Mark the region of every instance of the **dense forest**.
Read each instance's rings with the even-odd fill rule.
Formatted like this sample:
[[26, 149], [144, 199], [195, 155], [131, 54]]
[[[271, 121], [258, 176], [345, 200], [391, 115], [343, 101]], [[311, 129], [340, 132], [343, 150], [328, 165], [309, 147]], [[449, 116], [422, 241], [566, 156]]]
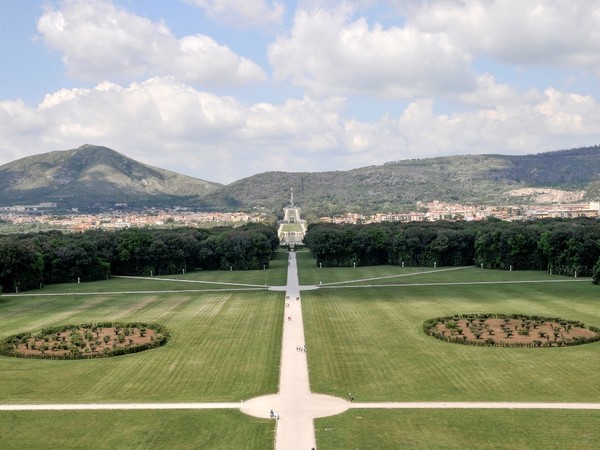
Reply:
[[304, 240], [317, 262], [324, 267], [358, 266], [390, 264], [412, 266], [457, 266], [476, 265], [484, 268], [514, 270], [546, 270], [554, 274], [574, 276], [594, 276], [599, 269], [600, 245], [600, 222], [593, 219], [563, 220], [559, 219], [548, 219], [524, 222], [508, 222], [493, 219], [479, 222], [386, 223], [357, 226], [318, 224], [310, 225]]
[[[592, 219], [563, 220], [551, 219], [523, 222], [507, 222], [492, 219], [479, 222], [386, 223], [363, 225], [312, 224], [308, 227], [305, 243], [318, 264], [324, 267], [362, 266], [387, 264], [430, 267], [478, 265], [483, 268], [512, 270], [544, 270], [558, 275], [577, 276], [592, 276], [596, 283], [600, 282], [600, 221]], [[212, 270], [242, 270], [267, 268], [279, 243], [275, 229], [258, 223], [236, 228], [194, 229], [185, 228], [168, 230], [134, 229], [108, 232], [97, 230], [79, 234], [66, 234], [58, 231], [18, 235], [0, 236], [0, 284], [3, 292], [15, 292], [38, 288], [44, 284], [107, 279], [112, 275], [164, 275], [199, 269]]]
[[199, 269], [218, 270], [242, 270], [267, 268], [279, 242], [275, 229], [259, 224], [251, 224], [236, 228], [192, 229], [185, 228], [168, 230], [134, 229], [115, 231], [104, 231], [96, 230], [78, 234], [67, 234], [57, 231], [18, 235], [0, 236], [0, 285], [3, 292], [15, 292], [38, 288], [45, 284], [108, 279], [111, 275], [166, 275]]

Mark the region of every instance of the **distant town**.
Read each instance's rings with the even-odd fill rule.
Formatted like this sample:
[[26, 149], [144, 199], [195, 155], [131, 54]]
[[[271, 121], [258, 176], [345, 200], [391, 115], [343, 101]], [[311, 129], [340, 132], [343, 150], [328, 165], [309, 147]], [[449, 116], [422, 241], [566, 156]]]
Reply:
[[[117, 209], [113, 211], [95, 214], [85, 214], [74, 211], [68, 214], [55, 214], [52, 210], [56, 205], [50, 202], [36, 205], [20, 205], [0, 208], [0, 223], [24, 227], [57, 228], [77, 232], [93, 229], [116, 229], [132, 227], [163, 227], [168, 226], [211, 227], [221, 225], [239, 225], [247, 223], [269, 221], [273, 215], [265, 212], [194, 212], [187, 208], [176, 208], [168, 210], [152, 209], [134, 213]], [[418, 202], [414, 212], [394, 213], [380, 213], [369, 215], [350, 213], [318, 218], [321, 222], [355, 224], [361, 224], [388, 222], [419, 222], [445, 220], [450, 221], [475, 221], [493, 218], [509, 221], [518, 221], [545, 218], [571, 218], [590, 217], [595, 218], [599, 217], [600, 202], [547, 204], [543, 205], [497, 206], [453, 203], [434, 201], [427, 203]], [[115, 205], [121, 207], [126, 205]]]
[[544, 218], [562, 218], [599, 217], [600, 202], [561, 204], [506, 206], [495, 206], [467, 205], [456, 203], [434, 201], [429, 203], [417, 202], [416, 211], [405, 213], [380, 213], [366, 216], [358, 214], [345, 214], [329, 218], [325, 216], [319, 219], [324, 222], [337, 223], [355, 223], [403, 222], [436, 221], [442, 220], [453, 221], [463, 220], [468, 221], [475, 221], [493, 218], [509, 221], [530, 220]]
[[176, 208], [172, 210], [150, 209], [140, 212], [127, 212], [123, 210], [117, 210], [94, 214], [87, 214], [76, 212], [60, 214], [54, 214], [51, 210], [52, 204], [42, 204], [38, 205], [25, 205], [6, 207], [0, 207], [0, 223], [25, 226], [30, 225], [34, 227], [38, 225], [44, 228], [64, 229], [75, 232], [81, 232], [93, 229], [119, 229], [133, 227], [141, 228], [146, 227], [157, 227], [184, 226], [202, 228], [223, 225], [238, 225], [255, 222], [264, 222], [267, 218], [267, 213], [255, 213], [233, 212], [226, 213], [214, 212], [196, 212], [190, 211], [185, 208]]

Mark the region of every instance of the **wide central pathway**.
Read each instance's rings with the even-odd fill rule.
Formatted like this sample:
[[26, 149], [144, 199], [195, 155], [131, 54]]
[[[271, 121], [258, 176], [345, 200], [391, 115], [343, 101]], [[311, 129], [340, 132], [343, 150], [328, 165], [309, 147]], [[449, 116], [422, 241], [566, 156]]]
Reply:
[[242, 412], [258, 417], [270, 417], [271, 410], [278, 414], [276, 438], [275, 450], [309, 450], [316, 447], [313, 419], [338, 414], [348, 409], [350, 405], [345, 399], [311, 393], [307, 360], [307, 352], [311, 350], [305, 347], [304, 331], [301, 306], [300, 290], [295, 253], [291, 252], [289, 258], [289, 262], [286, 291], [286, 302], [283, 333], [279, 389], [278, 394], [259, 397], [248, 401], [241, 406]]

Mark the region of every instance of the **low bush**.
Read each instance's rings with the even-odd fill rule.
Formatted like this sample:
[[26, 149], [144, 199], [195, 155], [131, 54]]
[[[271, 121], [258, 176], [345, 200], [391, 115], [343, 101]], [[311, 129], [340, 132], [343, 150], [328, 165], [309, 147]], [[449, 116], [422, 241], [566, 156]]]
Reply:
[[[578, 345], [600, 341], [600, 328], [591, 326], [587, 329], [582, 322], [553, 317], [531, 316], [520, 314], [505, 314], [483, 313], [446, 316], [426, 320], [423, 324], [423, 329], [425, 333], [438, 339], [448, 342], [479, 346], [516, 347], [557, 347]], [[502, 331], [504, 338], [493, 338], [494, 332], [487, 321], [491, 319], [498, 319], [502, 321], [498, 331]], [[468, 326], [471, 337], [462, 334], [463, 329], [458, 326], [463, 323]], [[537, 329], [544, 326], [553, 332], [539, 331], [533, 334], [529, 332], [531, 328]], [[520, 340], [516, 342], [512, 339], [516, 330]], [[486, 331], [489, 336], [484, 339], [479, 339]]]
[[[84, 359], [108, 357], [140, 352], [165, 345], [170, 337], [169, 331], [162, 325], [154, 323], [132, 322], [100, 322], [91, 324], [53, 326], [42, 329], [39, 334], [21, 333], [6, 337], [0, 341], [0, 355], [23, 358], [60, 359]], [[128, 339], [125, 345], [125, 335], [132, 336]], [[100, 340], [100, 329], [104, 334]], [[140, 337], [136, 340], [132, 339], [135, 335]], [[39, 340], [41, 345], [35, 345]]]

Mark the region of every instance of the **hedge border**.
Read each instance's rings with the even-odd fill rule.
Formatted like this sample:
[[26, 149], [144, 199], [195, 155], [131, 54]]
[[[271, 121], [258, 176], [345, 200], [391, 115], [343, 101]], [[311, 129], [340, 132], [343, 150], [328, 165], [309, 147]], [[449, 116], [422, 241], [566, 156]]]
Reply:
[[562, 318], [532, 315], [519, 314], [515, 313], [511, 314], [493, 313], [472, 313], [468, 314], [457, 314], [429, 319], [423, 322], [423, 329], [426, 334], [440, 340], [451, 343], [484, 347], [532, 348], [540, 348], [559, 347], [581, 345], [600, 341], [600, 327], [588, 326], [587, 329], [595, 333], [595, 337], [579, 337], [573, 339], [558, 341], [551, 341], [543, 342], [539, 345], [535, 344], [538, 340], [534, 340], [529, 343], [492, 342], [488, 340], [469, 340], [464, 336], [446, 336], [440, 333], [435, 329], [438, 324], [451, 320], [466, 320], [509, 319], [526, 320], [548, 322], [555, 322], [563, 326], [568, 325], [580, 328], [586, 328], [583, 322], [579, 321], [567, 320]]
[[26, 355], [16, 351], [15, 345], [24, 339], [32, 337], [33, 333], [29, 332], [24, 332], [12, 335], [0, 340], [0, 355], [2, 356], [31, 359], [73, 360], [82, 359], [93, 359], [111, 357], [140, 352], [163, 346], [170, 340], [170, 332], [162, 325], [157, 323], [135, 322], [114, 322], [106, 321], [104, 322], [96, 322], [84, 323], [76, 325], [61, 325], [43, 328], [38, 334], [42, 336], [77, 329], [106, 328], [145, 328], [154, 330], [160, 336], [152, 341], [147, 343], [128, 347], [121, 347], [111, 348], [107, 351], [99, 354], [92, 355], [83, 353], [75, 354], [71, 353], [63, 355], [58, 355], [50, 353], [45, 353], [38, 355]]

